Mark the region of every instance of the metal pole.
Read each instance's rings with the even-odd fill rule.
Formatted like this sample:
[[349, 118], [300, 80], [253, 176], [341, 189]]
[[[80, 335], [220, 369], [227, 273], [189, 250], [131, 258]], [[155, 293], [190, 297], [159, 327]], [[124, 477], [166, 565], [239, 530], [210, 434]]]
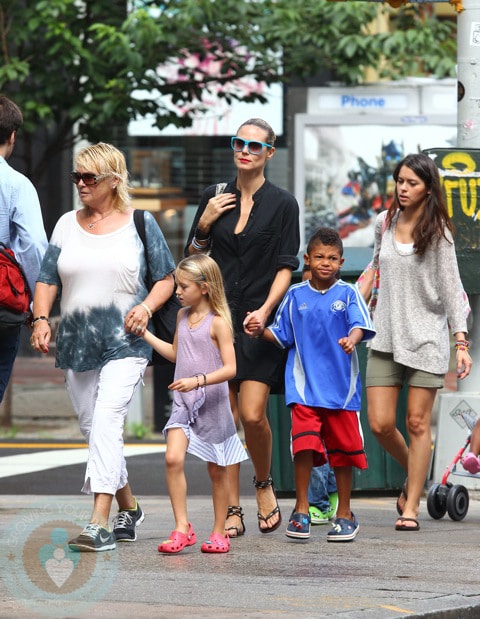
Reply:
[[[457, 125], [457, 147], [462, 148], [480, 149], [480, 0], [463, 0], [463, 11], [459, 13], [457, 20], [457, 52], [459, 95]], [[471, 354], [473, 362], [472, 373], [467, 379], [458, 382], [458, 391], [463, 392], [473, 392], [478, 393], [480, 373], [480, 295], [474, 294], [470, 299], [474, 320], [469, 336], [472, 343]]]
[[457, 138], [457, 146], [463, 148], [480, 148], [480, 19], [480, 0], [463, 0], [464, 10], [459, 13], [457, 20], [457, 56], [459, 91]]
[[[464, 413], [476, 420], [480, 417], [480, 393], [479, 389], [480, 367], [480, 295], [474, 294], [470, 296], [473, 315], [473, 325], [469, 331], [473, 364], [470, 376], [462, 381], [457, 382], [458, 391], [440, 394], [433, 478], [440, 481], [452, 458], [466, 438], [469, 429], [463, 420]], [[457, 23], [457, 62], [458, 80], [457, 147], [461, 149], [480, 149], [480, 0], [463, 0], [463, 11], [458, 14]], [[480, 486], [479, 477], [466, 475], [461, 478], [461, 483], [468, 488], [478, 490]], [[463, 471], [460, 464], [459, 474]], [[460, 483], [457, 479], [452, 483]]]

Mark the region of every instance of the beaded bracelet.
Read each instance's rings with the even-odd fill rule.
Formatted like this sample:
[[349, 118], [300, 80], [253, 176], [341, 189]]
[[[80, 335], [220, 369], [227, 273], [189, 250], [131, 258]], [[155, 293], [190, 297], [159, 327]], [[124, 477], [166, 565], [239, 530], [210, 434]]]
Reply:
[[146, 311], [149, 318], [150, 320], [152, 317], [152, 312], [148, 306], [143, 302], [139, 304], [142, 308]]
[[35, 318], [31, 321], [32, 326], [33, 325], [37, 322], [41, 320], [45, 320], [50, 327], [51, 323], [48, 317], [42, 315]]
[[200, 387], [199, 376], [203, 376], [204, 380], [203, 387], [206, 387], [207, 383], [206, 374], [204, 373], [200, 374], [195, 374], [194, 376], [197, 380], [197, 384], [196, 389], [199, 389]]
[[470, 342], [466, 340], [457, 340], [455, 343], [455, 348], [457, 352], [460, 351], [464, 351], [468, 352], [470, 347]]

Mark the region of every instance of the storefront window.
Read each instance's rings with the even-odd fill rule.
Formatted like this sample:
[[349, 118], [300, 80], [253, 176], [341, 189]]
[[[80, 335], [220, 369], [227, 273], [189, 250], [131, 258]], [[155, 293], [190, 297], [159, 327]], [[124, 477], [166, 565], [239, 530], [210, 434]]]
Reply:
[[[126, 153], [132, 191], [132, 206], [150, 211], [161, 227], [176, 263], [183, 258], [183, 247], [201, 196], [205, 188], [212, 184], [234, 180], [236, 173], [228, 137], [207, 138], [189, 137], [178, 139], [172, 138], [170, 142], [178, 142], [174, 145], [152, 145], [152, 139], [148, 145], [130, 146], [122, 149]], [[286, 182], [288, 175], [286, 150], [278, 148], [274, 158], [268, 164], [266, 174], [271, 181], [287, 189]]]

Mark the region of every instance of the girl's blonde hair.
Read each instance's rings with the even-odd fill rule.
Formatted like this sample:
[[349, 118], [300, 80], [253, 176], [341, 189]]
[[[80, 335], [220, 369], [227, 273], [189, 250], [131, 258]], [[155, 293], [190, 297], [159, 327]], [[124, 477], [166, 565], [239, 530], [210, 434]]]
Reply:
[[204, 282], [208, 287], [208, 295], [211, 306], [214, 313], [224, 319], [233, 334], [233, 327], [231, 315], [225, 293], [222, 275], [217, 263], [207, 255], [199, 253], [200, 254], [194, 254], [182, 260], [176, 268], [175, 274], [181, 274], [187, 279], [200, 285]]
[[125, 211], [130, 204], [130, 198], [128, 180], [128, 171], [124, 154], [111, 144], [100, 142], [97, 144], [85, 147], [76, 154], [74, 163], [77, 168], [81, 167], [93, 173], [111, 175], [117, 179], [116, 187], [114, 189], [114, 207], [121, 212]]

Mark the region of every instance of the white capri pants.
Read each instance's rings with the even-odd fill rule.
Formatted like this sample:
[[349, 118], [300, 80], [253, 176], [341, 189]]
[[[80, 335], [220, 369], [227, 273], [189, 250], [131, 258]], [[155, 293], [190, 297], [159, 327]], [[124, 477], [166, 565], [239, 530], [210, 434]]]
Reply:
[[82, 492], [87, 494], [102, 493], [114, 495], [127, 484], [128, 476], [123, 450], [123, 432], [125, 419], [134, 394], [143, 377], [148, 362], [145, 358], [130, 357], [110, 361], [100, 369], [82, 372], [78, 372], [68, 369], [64, 371], [68, 393], [79, 420], [80, 429], [89, 446], [88, 460]]

